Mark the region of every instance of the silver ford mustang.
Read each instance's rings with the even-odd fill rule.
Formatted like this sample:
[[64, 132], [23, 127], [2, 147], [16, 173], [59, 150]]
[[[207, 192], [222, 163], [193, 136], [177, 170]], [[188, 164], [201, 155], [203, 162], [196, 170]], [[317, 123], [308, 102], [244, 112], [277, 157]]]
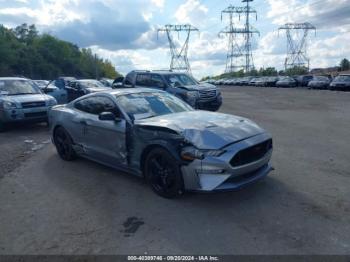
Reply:
[[60, 157], [65, 160], [69, 161], [81, 156], [144, 178], [148, 181], [152, 189], [159, 195], [169, 198], [177, 196], [186, 190], [208, 192], [228, 190], [235, 190], [264, 178], [271, 170], [269, 163], [272, 153], [272, 136], [251, 121], [242, 117], [204, 111], [196, 111], [184, 102], [169, 93], [157, 90], [136, 88], [105, 91], [84, 96], [66, 105], [55, 106], [50, 112], [49, 117], [52, 133], [52, 140]]

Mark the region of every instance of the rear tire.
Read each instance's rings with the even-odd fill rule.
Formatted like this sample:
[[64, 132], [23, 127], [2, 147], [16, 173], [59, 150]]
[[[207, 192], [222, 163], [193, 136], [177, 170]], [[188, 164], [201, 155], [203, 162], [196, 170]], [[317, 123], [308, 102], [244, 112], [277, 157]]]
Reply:
[[166, 150], [162, 148], [155, 148], [148, 154], [145, 160], [144, 171], [145, 177], [154, 192], [160, 196], [166, 198], [174, 198], [180, 196], [184, 191], [184, 185], [181, 171], [177, 160]]
[[70, 161], [75, 160], [77, 156], [76, 153], [73, 148], [73, 141], [71, 137], [66, 130], [62, 127], [58, 127], [54, 132], [54, 143], [56, 147], [57, 152], [62, 159], [66, 161]]

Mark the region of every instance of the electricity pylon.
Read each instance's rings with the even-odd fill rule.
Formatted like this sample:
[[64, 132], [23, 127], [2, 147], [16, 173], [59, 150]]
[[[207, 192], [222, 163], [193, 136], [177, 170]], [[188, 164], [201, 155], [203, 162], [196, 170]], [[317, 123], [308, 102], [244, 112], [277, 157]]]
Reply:
[[[218, 34], [220, 35], [224, 34], [228, 35], [229, 41], [229, 49], [227, 55], [226, 68], [226, 72], [232, 72], [237, 71], [238, 68], [243, 68], [246, 72], [250, 72], [254, 67], [252, 48], [251, 42], [253, 34], [259, 34], [259, 31], [254, 28], [250, 23], [250, 16], [255, 13], [255, 18], [257, 21], [257, 11], [250, 6], [250, 2], [254, 0], [243, 0], [242, 2], [247, 4], [243, 7], [236, 7], [231, 5], [225, 9], [221, 13], [221, 20], [224, 14], [229, 14], [229, 25], [223, 30]], [[245, 19], [244, 27], [235, 27], [233, 21], [234, 15], [238, 15], [240, 21], [242, 15]], [[240, 46], [238, 43], [239, 36], [243, 36], [244, 44]], [[246, 60], [242, 63], [239, 63], [237, 58], [241, 57], [244, 56]]]
[[307, 23], [288, 23], [280, 27], [279, 26], [279, 30], [286, 30], [287, 42], [287, 56], [285, 60], [285, 69], [292, 68], [296, 66], [301, 67], [303, 66], [309, 69], [310, 65], [310, 60], [307, 54], [307, 41], [308, 35], [310, 30], [314, 30], [316, 35], [316, 27], [311, 24], [306, 22]]
[[228, 14], [229, 18], [229, 25], [221, 31], [219, 33], [219, 37], [221, 37], [225, 34], [228, 38], [228, 50], [226, 60], [226, 64], [225, 73], [229, 73], [238, 71], [241, 68], [243, 68], [242, 62], [240, 60], [243, 56], [243, 54], [241, 48], [236, 40], [237, 40], [237, 35], [236, 33], [238, 29], [234, 27], [234, 13], [235, 7], [231, 6], [230, 6], [221, 12], [221, 19], [222, 21], [223, 17], [224, 14]]
[[[188, 59], [188, 53], [190, 34], [195, 31], [200, 31], [191, 25], [187, 24], [183, 25], [171, 25], [169, 24], [164, 26], [164, 28], [158, 29], [158, 33], [161, 32], [166, 32], [169, 43], [170, 50], [171, 56], [170, 70], [177, 71], [183, 71], [191, 74], [191, 70], [190, 65]], [[177, 32], [179, 37], [181, 32], [185, 33], [185, 40], [182, 46], [177, 46], [175, 42], [173, 37], [173, 33], [176, 33]]]

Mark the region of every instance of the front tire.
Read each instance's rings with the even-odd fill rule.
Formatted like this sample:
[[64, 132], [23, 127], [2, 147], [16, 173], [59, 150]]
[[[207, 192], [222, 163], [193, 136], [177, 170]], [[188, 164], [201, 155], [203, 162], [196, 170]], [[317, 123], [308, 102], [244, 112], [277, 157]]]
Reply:
[[177, 160], [166, 150], [162, 148], [155, 148], [148, 154], [145, 160], [144, 171], [145, 177], [154, 192], [159, 195], [165, 198], [174, 198], [179, 196], [184, 192], [184, 187], [181, 170]]
[[73, 143], [72, 139], [68, 133], [64, 128], [60, 127], [58, 127], [54, 132], [54, 143], [56, 147], [57, 152], [62, 159], [66, 161], [70, 161], [75, 160], [77, 156], [76, 153], [73, 148]]

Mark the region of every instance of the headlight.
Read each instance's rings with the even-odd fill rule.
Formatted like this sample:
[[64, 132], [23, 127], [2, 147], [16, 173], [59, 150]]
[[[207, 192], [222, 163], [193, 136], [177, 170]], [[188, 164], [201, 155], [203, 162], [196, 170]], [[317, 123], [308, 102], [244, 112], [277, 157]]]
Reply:
[[53, 106], [57, 105], [57, 103], [55, 99], [51, 99], [47, 101], [47, 106]]
[[4, 101], [3, 104], [3, 108], [6, 109], [13, 109], [17, 108], [17, 105], [13, 102], [8, 101]]
[[220, 156], [226, 152], [225, 150], [200, 150], [193, 147], [185, 147], [181, 152], [181, 157], [183, 160], [192, 161], [196, 159], [197, 159], [201, 160], [208, 156], [215, 157], [216, 157]]

